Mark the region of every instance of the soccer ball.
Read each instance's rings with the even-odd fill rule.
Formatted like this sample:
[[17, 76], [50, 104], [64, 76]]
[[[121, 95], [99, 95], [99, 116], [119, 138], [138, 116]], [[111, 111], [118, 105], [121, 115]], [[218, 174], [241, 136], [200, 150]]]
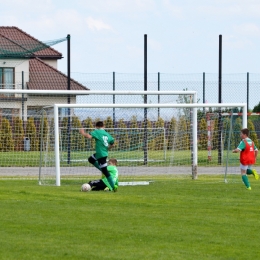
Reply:
[[83, 184], [81, 187], [81, 191], [86, 192], [90, 191], [91, 190], [91, 186], [87, 183]]

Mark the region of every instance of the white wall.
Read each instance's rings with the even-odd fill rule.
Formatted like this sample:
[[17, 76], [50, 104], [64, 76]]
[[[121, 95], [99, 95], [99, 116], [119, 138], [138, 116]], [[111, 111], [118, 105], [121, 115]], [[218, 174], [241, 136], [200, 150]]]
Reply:
[[43, 60], [45, 63], [55, 68], [56, 70], [57, 68], [57, 60]]

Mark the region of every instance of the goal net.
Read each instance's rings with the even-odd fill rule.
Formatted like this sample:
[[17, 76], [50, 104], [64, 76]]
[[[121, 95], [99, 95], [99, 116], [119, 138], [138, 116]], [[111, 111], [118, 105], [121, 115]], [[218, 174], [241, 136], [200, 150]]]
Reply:
[[[151, 145], [155, 145], [157, 139], [157, 143], [160, 143], [160, 149], [158, 149], [157, 157], [153, 157], [152, 149], [147, 149], [147, 159], [149, 162], [156, 161], [166, 161], [166, 130], [164, 127], [152, 128], [141, 128], [130, 128], [126, 127], [126, 123], [121, 120], [121, 126], [125, 126], [125, 128], [106, 128], [106, 131], [110, 133], [116, 140], [115, 145], [117, 147], [121, 147], [122, 151], [124, 152], [124, 156], [118, 155], [117, 161], [126, 161], [133, 162], [137, 161], [142, 162], [144, 161], [144, 153], [136, 151], [143, 151], [143, 143], [144, 137], [146, 134], [147, 142]], [[60, 142], [60, 154], [61, 162], [67, 162], [68, 142], [68, 137], [67, 128], [61, 126], [59, 130]], [[76, 150], [78, 153], [71, 153], [70, 158], [70, 162], [83, 162], [87, 161], [86, 154], [86, 150], [80, 151], [73, 142], [71, 150]], [[91, 133], [95, 128], [84, 127], [84, 121], [83, 126], [74, 128], [72, 126], [70, 133], [73, 138], [82, 139], [83, 138], [79, 135], [79, 131], [82, 127], [86, 133]], [[86, 147], [91, 146], [92, 152], [94, 148], [94, 142], [89, 141], [85, 140], [84, 143]], [[106, 121], [110, 119], [108, 117]], [[95, 121], [92, 122], [95, 124]]]
[[[84, 128], [86, 132], [92, 132], [97, 121], [104, 121], [106, 130], [115, 138], [115, 145], [109, 152], [108, 158], [114, 158], [118, 159], [119, 179], [121, 183], [148, 183], [153, 180], [186, 175], [196, 179], [198, 175], [212, 175], [214, 179], [219, 175], [222, 180], [228, 176], [226, 164], [233, 145], [232, 128], [233, 123], [232, 110], [237, 107], [246, 114], [246, 104], [209, 104], [57, 104], [52, 107], [45, 108], [42, 112], [41, 125], [41, 142], [40, 171], [39, 178], [40, 184], [53, 184], [58, 186], [62, 184], [74, 182], [81, 183], [101, 177], [101, 173], [87, 161], [88, 157], [95, 153], [95, 145], [94, 140], [86, 139], [79, 133], [79, 129]], [[240, 118], [240, 129], [247, 126], [247, 120], [245, 116]], [[227, 111], [229, 116], [221, 115]], [[239, 162], [236, 157], [238, 167]]]

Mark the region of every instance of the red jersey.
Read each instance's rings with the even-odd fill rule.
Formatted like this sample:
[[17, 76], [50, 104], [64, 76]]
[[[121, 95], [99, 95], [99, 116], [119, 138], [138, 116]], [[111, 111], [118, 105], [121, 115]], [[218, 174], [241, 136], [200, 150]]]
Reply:
[[255, 157], [254, 142], [252, 141], [251, 147], [245, 139], [243, 140], [245, 144], [245, 149], [240, 152], [240, 161], [242, 165], [251, 165], [255, 163]]

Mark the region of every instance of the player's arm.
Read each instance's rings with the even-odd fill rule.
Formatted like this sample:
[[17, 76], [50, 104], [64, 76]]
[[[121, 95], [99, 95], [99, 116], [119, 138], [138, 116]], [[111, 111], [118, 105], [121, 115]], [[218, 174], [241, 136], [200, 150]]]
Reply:
[[255, 161], [257, 159], [258, 151], [259, 150], [255, 150]]
[[238, 147], [231, 152], [236, 153], [238, 153], [242, 151], [244, 148], [245, 150], [245, 144], [243, 139], [238, 146]]
[[110, 140], [108, 149], [111, 150], [109, 149], [113, 148], [115, 140], [113, 140], [115, 139], [111, 137], [111, 140]]
[[91, 135], [85, 132], [83, 128], [81, 128], [80, 130], [79, 128], [79, 133], [85, 137], [89, 139], [93, 138], [92, 137]]
[[109, 148], [109, 151], [112, 147], [113, 149], [114, 144], [109, 144], [108, 150]]

